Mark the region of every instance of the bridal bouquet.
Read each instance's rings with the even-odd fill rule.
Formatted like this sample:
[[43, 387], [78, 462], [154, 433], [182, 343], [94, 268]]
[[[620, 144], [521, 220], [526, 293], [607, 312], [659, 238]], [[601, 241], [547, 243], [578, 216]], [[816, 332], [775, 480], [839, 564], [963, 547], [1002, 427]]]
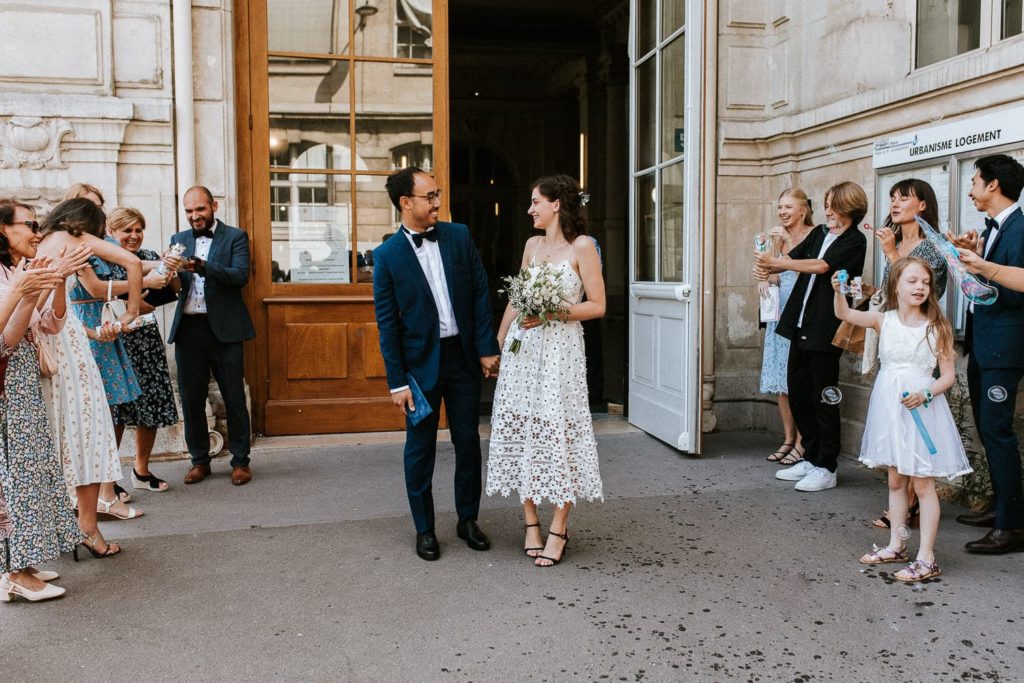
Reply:
[[561, 271], [552, 267], [550, 263], [544, 262], [529, 268], [524, 268], [518, 274], [503, 278], [508, 287], [498, 291], [507, 295], [511, 306], [519, 313], [515, 321], [517, 327], [513, 334], [513, 340], [509, 350], [514, 353], [519, 353], [526, 331], [518, 327], [526, 317], [533, 316], [540, 317], [542, 327], [564, 316], [568, 311], [561, 281]]

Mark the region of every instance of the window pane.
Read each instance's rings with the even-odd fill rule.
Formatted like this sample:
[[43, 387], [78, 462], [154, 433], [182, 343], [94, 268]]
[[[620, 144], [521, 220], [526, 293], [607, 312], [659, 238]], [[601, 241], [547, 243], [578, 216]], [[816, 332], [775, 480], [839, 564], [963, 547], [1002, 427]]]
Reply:
[[349, 87], [347, 82], [349, 65], [347, 61], [333, 60], [293, 59], [270, 57], [269, 62], [270, 165], [304, 169], [348, 169], [352, 167], [349, 127]]
[[655, 281], [657, 268], [656, 251], [656, 228], [655, 173], [653, 172], [635, 180], [636, 186], [636, 218], [634, 226], [637, 261], [635, 281]]
[[378, 176], [357, 184], [357, 250], [358, 248], [356, 282], [372, 282], [373, 272], [373, 259], [372, 250], [395, 234], [400, 220], [384, 188], [386, 177]]
[[657, 108], [656, 91], [656, 58], [651, 58], [636, 68], [636, 167], [638, 171], [655, 165], [656, 155], [657, 134], [656, 121]]
[[976, 49], [980, 46], [981, 13], [981, 3], [976, 0], [917, 0], [917, 66], [920, 67]]
[[1024, 1], [1020, 0], [1003, 0], [1003, 23], [1001, 37], [1006, 38], [1021, 34], [1024, 29], [1024, 12], [1022, 12], [1022, 6], [1024, 6]]
[[654, 48], [657, 42], [657, 0], [637, 0], [637, 53], [634, 58], [640, 58]]
[[666, 38], [684, 25], [685, 15], [685, 4], [684, 0], [663, 0], [662, 15], [662, 39]]
[[347, 283], [351, 281], [351, 179], [349, 175], [329, 174], [272, 173], [270, 179], [271, 191], [272, 281], [299, 283]]
[[663, 169], [661, 173], [660, 211], [661, 223], [660, 229], [661, 235], [661, 282], [681, 282], [683, 274], [684, 191], [683, 181], [684, 175], [683, 161]]
[[267, 0], [268, 46], [269, 51], [282, 51], [333, 54], [342, 54], [347, 52], [349, 37], [348, 32], [349, 0], [305, 0], [298, 2], [291, 0]]
[[354, 51], [357, 55], [409, 58], [432, 58], [432, 0], [399, 0], [388, 2], [356, 0]]
[[662, 50], [662, 104], [662, 142], [662, 161], [674, 158], [683, 153], [684, 108], [684, 96], [685, 92], [684, 81], [684, 35], [680, 35]]
[[433, 89], [432, 68], [428, 65], [407, 65], [378, 62], [357, 62], [356, 67], [356, 159], [357, 171], [365, 169], [387, 171], [397, 168], [399, 164], [417, 165], [430, 172], [433, 166]]

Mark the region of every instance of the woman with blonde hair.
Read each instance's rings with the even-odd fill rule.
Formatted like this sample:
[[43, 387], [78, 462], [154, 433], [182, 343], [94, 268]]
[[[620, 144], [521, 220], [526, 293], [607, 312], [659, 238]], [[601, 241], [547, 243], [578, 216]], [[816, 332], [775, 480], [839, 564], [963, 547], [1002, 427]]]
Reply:
[[[765, 333], [760, 386], [760, 393], [777, 395], [777, 401], [784, 432], [784, 442], [776, 451], [767, 457], [768, 461], [788, 466], [796, 464], [802, 459], [801, 437], [789, 405], [788, 388], [786, 379], [790, 341], [776, 333], [777, 321], [769, 321]], [[793, 187], [785, 190], [779, 195], [776, 210], [781, 223], [768, 231], [772, 253], [776, 255], [786, 255], [806, 238], [813, 226], [811, 203], [804, 190]], [[768, 274], [758, 281], [758, 290], [761, 297], [767, 297], [772, 286], [778, 287], [780, 311], [785, 308], [797, 279], [797, 272], [785, 270], [775, 274]]]
[[841, 423], [837, 398], [841, 349], [833, 345], [832, 341], [840, 323], [833, 310], [832, 274], [844, 269], [851, 278], [862, 275], [867, 242], [858, 227], [868, 210], [867, 194], [854, 182], [842, 182], [829, 188], [825, 194], [824, 209], [826, 223], [811, 230], [807, 238], [784, 256], [775, 256], [767, 252], [755, 254], [755, 276], [762, 277], [787, 270], [798, 272], [798, 278], [776, 331], [791, 341], [787, 370], [790, 405], [805, 448], [804, 460], [776, 473], [777, 479], [797, 482], [795, 488], [800, 491], [820, 491], [837, 486], [836, 472], [841, 444]]
[[[109, 238], [139, 258], [146, 273], [142, 284], [147, 288], [140, 306], [142, 324], [121, 337], [142, 391], [141, 395], [134, 401], [112, 405], [116, 436], [119, 445], [126, 426], [135, 427], [136, 454], [132, 475], [133, 488], [157, 492], [167, 491], [170, 485], [150, 472], [149, 461], [157, 430], [177, 423], [178, 418], [163, 340], [154, 313], [156, 306], [176, 300], [174, 291], [162, 289], [174, 272], [173, 268], [168, 268], [168, 275], [161, 275], [159, 269], [160, 255], [142, 247], [146, 224], [144, 216], [137, 209], [123, 207], [112, 210], [108, 218], [106, 227]], [[110, 264], [113, 295], [122, 295], [128, 291], [127, 273], [120, 265]], [[166, 291], [171, 293], [160, 300], [155, 296]]]

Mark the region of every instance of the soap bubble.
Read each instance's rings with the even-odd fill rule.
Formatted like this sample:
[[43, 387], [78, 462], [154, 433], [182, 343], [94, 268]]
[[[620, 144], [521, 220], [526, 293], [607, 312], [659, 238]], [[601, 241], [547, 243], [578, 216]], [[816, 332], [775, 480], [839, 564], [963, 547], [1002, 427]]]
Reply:
[[1008, 397], [1008, 392], [1004, 387], [997, 385], [990, 387], [987, 393], [989, 400], [996, 403], [1000, 403], [1006, 401]]
[[841, 390], [835, 386], [830, 386], [823, 389], [821, 395], [822, 402], [828, 405], [838, 405], [842, 400], [843, 396]]

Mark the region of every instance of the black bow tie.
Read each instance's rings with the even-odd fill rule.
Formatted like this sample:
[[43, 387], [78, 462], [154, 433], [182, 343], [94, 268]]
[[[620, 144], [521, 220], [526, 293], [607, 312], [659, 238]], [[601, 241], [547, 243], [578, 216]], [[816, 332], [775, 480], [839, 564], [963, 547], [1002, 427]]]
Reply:
[[192, 231], [194, 238], [197, 239], [204, 237], [209, 238], [213, 238], [213, 233], [212, 229], [207, 228], [202, 230], [198, 230], [193, 227]]
[[421, 233], [414, 232], [410, 230], [405, 229], [408, 234], [410, 234], [417, 248], [421, 247], [424, 239], [436, 242], [438, 239], [437, 231], [434, 229]]
[[985, 222], [986, 229], [991, 230], [999, 230], [999, 224], [994, 218], [986, 217]]

